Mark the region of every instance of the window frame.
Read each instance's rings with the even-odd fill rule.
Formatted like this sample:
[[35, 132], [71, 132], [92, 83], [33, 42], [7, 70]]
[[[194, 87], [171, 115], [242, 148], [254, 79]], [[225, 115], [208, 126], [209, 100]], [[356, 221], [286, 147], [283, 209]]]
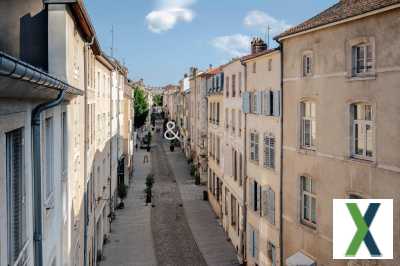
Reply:
[[[255, 131], [251, 131], [253, 132], [250, 132], [250, 139], [249, 137], [250, 145], [250, 150], [249, 148], [250, 154], [250, 161], [259, 163], [259, 133]], [[251, 155], [254, 154], [254, 156]]]
[[[315, 101], [311, 100], [304, 100], [300, 102], [300, 147], [301, 149], [310, 150], [316, 150], [317, 134], [317, 122], [316, 118], [317, 114], [317, 106]], [[309, 137], [308, 142], [309, 144], [306, 143], [307, 140], [306, 135], [307, 135], [306, 131], [306, 127], [307, 121], [309, 124]], [[310, 115], [306, 114], [307, 106], [307, 104], [310, 104], [309, 111], [310, 109]], [[314, 117], [312, 113], [312, 112], [314, 111]]]
[[302, 76], [305, 78], [313, 76], [313, 54], [311, 51], [307, 51], [303, 53], [302, 58]]
[[[375, 139], [376, 133], [375, 110], [374, 105], [368, 102], [357, 102], [350, 104], [350, 119], [351, 123], [350, 144], [351, 148], [350, 149], [351, 158], [353, 158], [368, 161], [374, 161], [376, 157], [376, 149], [375, 144], [376, 140]], [[356, 137], [355, 133], [356, 131], [356, 126], [361, 126], [365, 132], [363, 137], [365, 137], [363, 141], [364, 145], [363, 154], [359, 155], [356, 151], [356, 139], [359, 139], [361, 137]], [[364, 119], [355, 119], [355, 110], [356, 106], [362, 106], [364, 110], [363, 109], [364, 115]], [[368, 141], [367, 128], [369, 125], [371, 132], [371, 142], [372, 156], [368, 156]], [[370, 108], [370, 120], [366, 119], [366, 108], [368, 105]]]
[[[314, 190], [315, 184], [315, 179], [314, 179], [307, 175], [301, 175], [300, 178], [300, 220], [302, 224], [309, 226], [315, 229], [317, 225], [317, 197], [315, 189]], [[304, 189], [306, 180], [307, 181], [308, 181], [310, 185], [310, 189], [306, 190]], [[307, 212], [308, 218], [305, 217], [305, 209], [307, 209]], [[308, 201], [307, 207], [305, 202], [305, 197], [306, 199], [307, 197]], [[313, 205], [312, 201], [314, 200], [314, 212], [313, 209]], [[314, 213], [314, 218], [313, 215], [313, 211]]]

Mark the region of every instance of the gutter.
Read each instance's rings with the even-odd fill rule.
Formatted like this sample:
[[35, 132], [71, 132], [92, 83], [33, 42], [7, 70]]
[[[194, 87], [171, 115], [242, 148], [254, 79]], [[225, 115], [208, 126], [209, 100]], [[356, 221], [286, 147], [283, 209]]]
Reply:
[[58, 90], [64, 90], [68, 93], [76, 95], [83, 95], [82, 91], [71, 86], [65, 82], [52, 76], [44, 71], [9, 55], [5, 53], [0, 51], [0, 76], [8, 77], [13, 79], [25, 81], [36, 85]]

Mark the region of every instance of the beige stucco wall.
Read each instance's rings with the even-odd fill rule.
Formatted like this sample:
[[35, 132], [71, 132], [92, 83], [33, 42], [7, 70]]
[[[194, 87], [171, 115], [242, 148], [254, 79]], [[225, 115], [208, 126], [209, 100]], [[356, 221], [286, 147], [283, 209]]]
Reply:
[[[345, 261], [332, 261], [332, 198], [348, 198], [350, 193], [355, 193], [365, 198], [394, 198], [394, 261], [381, 261], [380, 265], [398, 265], [400, 261], [399, 215], [400, 159], [399, 151], [400, 141], [398, 134], [400, 130], [399, 116], [400, 105], [398, 100], [400, 96], [400, 52], [397, 39], [400, 34], [400, 10], [392, 11], [291, 38], [283, 41], [284, 53], [284, 141], [283, 165], [284, 219], [284, 259], [300, 250], [317, 260], [318, 265], [345, 265]], [[350, 104], [358, 101], [367, 101], [373, 105], [375, 114], [375, 145], [376, 159], [372, 161], [355, 160], [350, 157]], [[372, 37], [375, 41], [376, 78], [362, 80], [348, 78], [350, 56], [349, 41], [361, 37]], [[316, 102], [316, 151], [304, 151], [299, 148], [299, 116], [300, 100], [309, 98]], [[299, 197], [300, 175], [308, 175], [314, 179], [317, 199], [317, 225], [315, 230], [308, 228], [300, 223]], [[301, 55], [306, 50], [313, 51], [313, 76], [309, 78], [301, 78]]]
[[[224, 194], [225, 192], [225, 188], [229, 189], [228, 204], [229, 215], [224, 220], [223, 225], [240, 257], [244, 239], [242, 234], [244, 229], [243, 225], [244, 217], [243, 209], [244, 207], [244, 173], [244, 165], [245, 161], [244, 148], [244, 141], [245, 137], [244, 126], [244, 116], [242, 112], [242, 106], [241, 91], [244, 91], [244, 83], [245, 79], [244, 66], [242, 65], [240, 60], [236, 60], [226, 65], [223, 68], [225, 79], [229, 78], [230, 82], [225, 82], [224, 85], [225, 86], [223, 96], [223, 108], [219, 111], [225, 115], [228, 109], [228, 127], [224, 127], [225, 132], [222, 147], [224, 162], [223, 181], [224, 179]], [[231, 222], [231, 206], [231, 195], [235, 197], [237, 203], [235, 207], [238, 214], [237, 223], [239, 223], [239, 235], [237, 231], [237, 225], [232, 227]], [[233, 157], [232, 150], [237, 151], [237, 167], [238, 177], [236, 181], [234, 180], [233, 165]], [[233, 97], [232, 89], [233, 75], [236, 75], [235, 97]], [[243, 180], [240, 184], [240, 155], [242, 155], [242, 176]], [[232, 109], [235, 113], [234, 123], [232, 120]], [[241, 126], [239, 129], [239, 114], [241, 117]], [[241, 73], [241, 84], [239, 84], [239, 73]], [[225, 208], [225, 201], [223, 201], [223, 208]], [[229, 97], [227, 97], [227, 89], [229, 92]], [[233, 125], [235, 125], [235, 131], [233, 131]], [[226, 119], [224, 118], [223, 122], [225, 123]]]
[[[279, 265], [279, 254], [280, 250], [279, 241], [279, 213], [280, 203], [279, 199], [280, 183], [280, 169], [281, 125], [279, 116], [264, 116], [250, 113], [246, 115], [246, 158], [247, 196], [247, 223], [259, 232], [258, 255], [258, 261], [251, 257], [250, 244], [247, 245], [247, 259], [251, 266], [256, 263], [260, 265], [272, 265], [267, 255], [267, 242], [270, 241], [275, 245], [276, 251], [277, 265]], [[280, 90], [280, 78], [281, 74], [280, 52], [275, 50], [274, 52], [259, 56], [245, 62], [247, 71], [246, 80], [246, 91], [254, 92], [268, 90], [276, 91]], [[270, 187], [275, 193], [275, 224], [269, 223], [265, 217], [260, 217], [259, 213], [255, 213], [252, 209], [249, 203], [249, 189], [251, 180], [254, 180], [263, 187]], [[275, 138], [275, 169], [270, 169], [263, 167], [264, 159], [264, 134], [272, 134]], [[255, 131], [259, 134], [259, 162], [250, 161], [250, 134]], [[270, 58], [272, 61], [272, 67], [270, 72], [268, 69], [268, 65]], [[256, 62], [256, 73], [253, 73], [253, 63]], [[246, 234], [250, 234], [249, 229]]]

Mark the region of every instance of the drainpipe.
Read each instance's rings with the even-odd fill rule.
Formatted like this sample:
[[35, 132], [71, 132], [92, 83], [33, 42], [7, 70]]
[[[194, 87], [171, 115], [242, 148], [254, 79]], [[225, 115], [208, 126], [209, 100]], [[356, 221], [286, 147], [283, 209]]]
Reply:
[[[87, 183], [87, 161], [88, 141], [88, 134], [86, 126], [84, 132], [84, 265], [87, 265], [87, 249], [88, 227], [87, 229], [88, 223], [88, 206]], [[84, 45], [84, 88], [85, 92], [84, 97], [84, 109], [85, 125], [88, 125], [88, 112], [87, 108], [88, 98], [88, 55], [89, 51], [88, 47], [94, 44], [95, 36], [93, 36], [90, 42], [85, 42]]]
[[43, 266], [43, 250], [42, 241], [43, 237], [42, 235], [43, 231], [42, 220], [42, 188], [41, 165], [41, 136], [40, 131], [41, 125], [40, 116], [42, 112], [51, 108], [55, 107], [61, 103], [64, 99], [65, 94], [65, 90], [63, 88], [59, 93], [56, 99], [49, 101], [36, 106], [32, 112], [32, 139], [33, 161], [33, 194], [34, 230], [34, 266]]
[[[243, 264], [245, 265], [247, 261], [246, 251], [247, 245], [246, 241], [247, 237], [246, 238], [247, 230], [247, 177], [247, 113], [243, 112], [244, 116], [244, 152], [242, 161], [243, 165], [244, 178], [243, 183], [243, 202], [244, 200], [243, 209], [243, 231], [242, 235], [243, 251]], [[247, 90], [247, 64], [242, 62], [242, 64], [244, 67], [244, 82], [245, 80], [244, 88], [244, 92], [248, 91]]]
[[279, 218], [280, 222], [279, 232], [280, 260], [280, 265], [284, 265], [283, 260], [283, 218], [283, 164], [283, 109], [284, 111], [283, 104], [284, 104], [283, 97], [283, 92], [284, 86], [283, 82], [284, 60], [283, 45], [281, 41], [277, 40], [276, 41], [278, 42], [280, 50], [280, 54], [281, 68], [280, 72], [281, 92], [281, 108], [280, 117], [281, 129], [280, 136], [281, 140], [280, 151], [281, 151], [280, 158], [280, 189], [279, 193], [280, 201], [280, 210], [279, 208], [280, 216]]
[[112, 71], [110, 71], [110, 120], [110, 147], [109, 145], [110, 153], [110, 162], [109, 169], [110, 174], [109, 181], [109, 207], [110, 211], [109, 216], [109, 230], [111, 234], [112, 215], [113, 211], [112, 192], [112, 163], [113, 159], [112, 152], [112, 141], [113, 135], [112, 137], [112, 132], [113, 120], [112, 122], [113, 112], [112, 108], [113, 104], [113, 93], [112, 95], [113, 89], [113, 84]]

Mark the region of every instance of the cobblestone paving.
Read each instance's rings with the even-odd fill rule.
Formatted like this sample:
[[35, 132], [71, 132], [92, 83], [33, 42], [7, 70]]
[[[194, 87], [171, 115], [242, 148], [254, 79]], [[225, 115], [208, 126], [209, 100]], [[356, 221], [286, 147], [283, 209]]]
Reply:
[[152, 209], [151, 216], [151, 224], [154, 242], [154, 246], [158, 265], [169, 265], [184, 266], [191, 265], [196, 266], [207, 265], [194, 239], [186, 219], [179, 190], [168, 162], [165, 151], [163, 149], [159, 136], [155, 136], [155, 141], [157, 145], [154, 146], [151, 153], [152, 165], [152, 169], [154, 174], [155, 184], [153, 190], [153, 204], [156, 206]]

